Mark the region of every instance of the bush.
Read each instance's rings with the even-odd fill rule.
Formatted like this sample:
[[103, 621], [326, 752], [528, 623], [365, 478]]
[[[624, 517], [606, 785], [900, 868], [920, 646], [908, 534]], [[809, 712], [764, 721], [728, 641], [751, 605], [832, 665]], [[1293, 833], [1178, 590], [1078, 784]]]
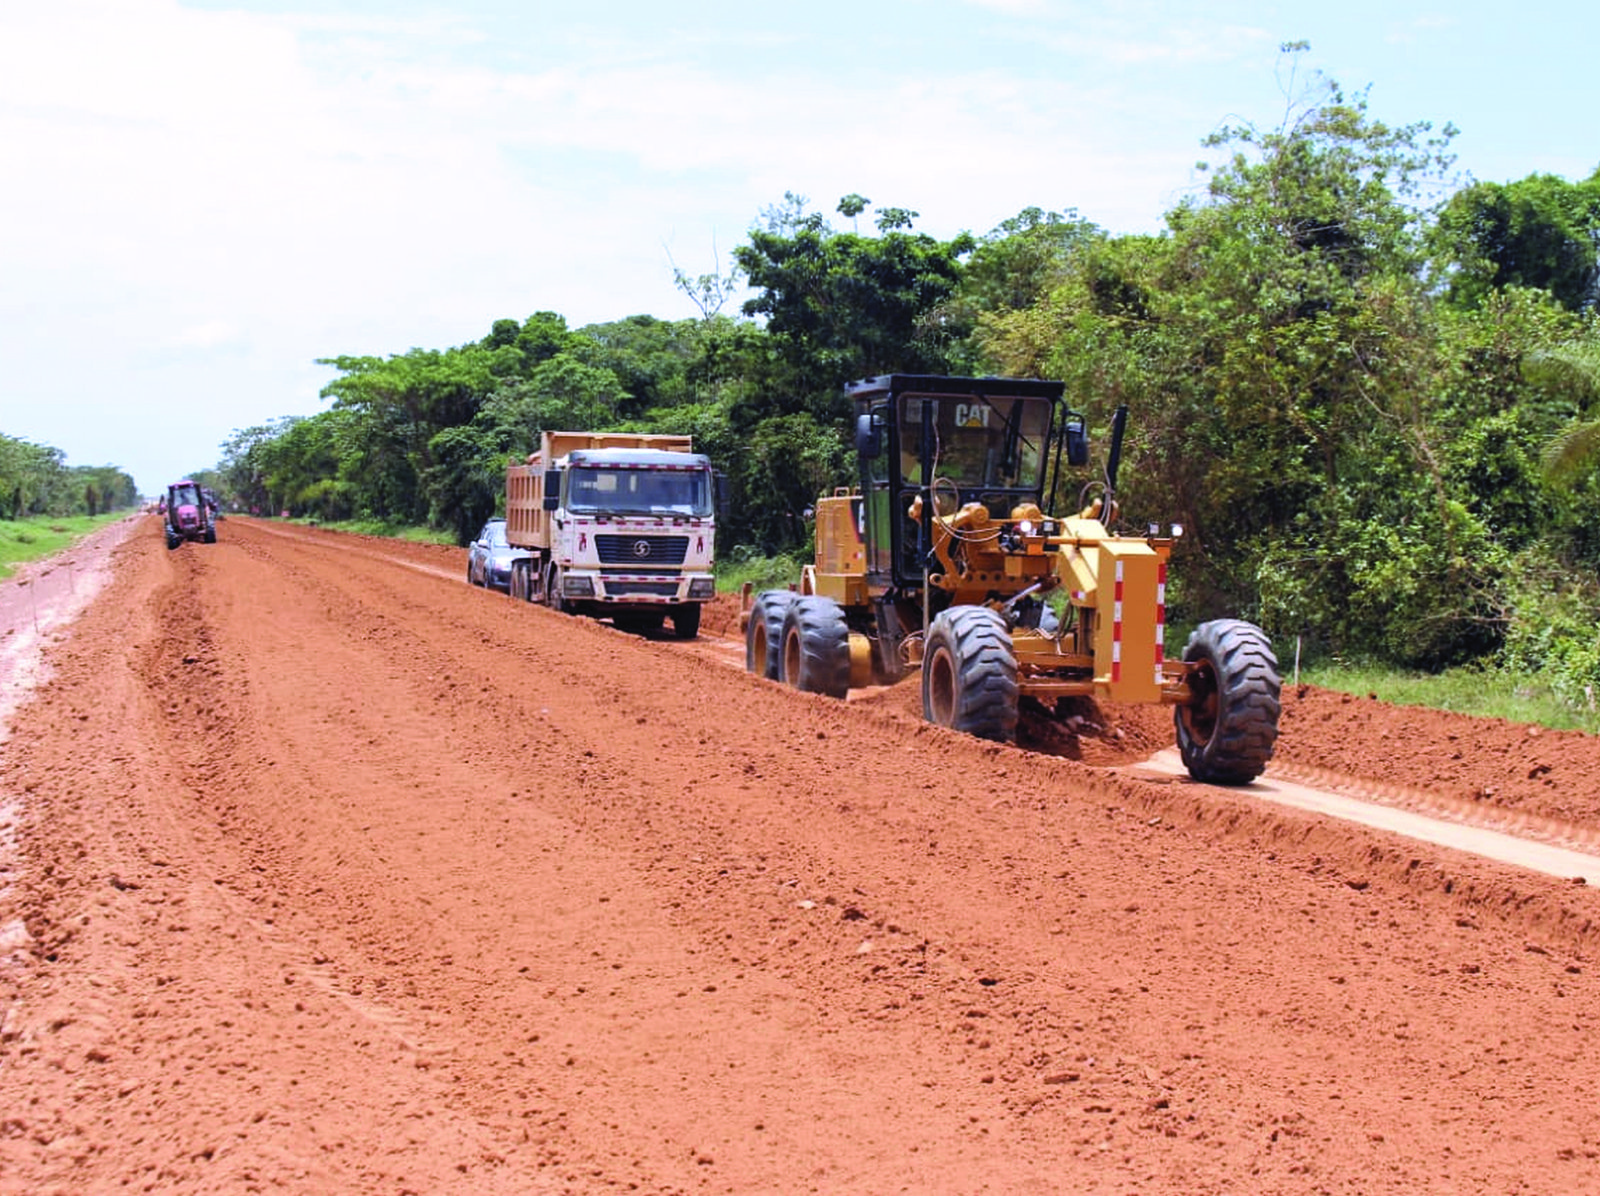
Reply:
[[755, 592], [771, 589], [784, 589], [799, 582], [802, 564], [796, 557], [783, 553], [772, 556], [762, 556], [750, 545], [738, 545], [726, 552], [716, 564], [717, 587], [725, 592], [737, 591], [747, 582]]
[[1600, 583], [1531, 550], [1520, 558], [1511, 593], [1512, 611], [1502, 658], [1507, 669], [1536, 675], [1565, 702], [1578, 709], [1591, 709], [1600, 683]]
[[1330, 652], [1431, 671], [1492, 656], [1502, 644], [1507, 616], [1504, 584], [1506, 557], [1478, 520], [1460, 504], [1446, 501], [1425, 514], [1415, 511], [1405, 518], [1357, 516], [1347, 510], [1333, 510], [1319, 527], [1306, 519], [1303, 532], [1292, 541], [1278, 541], [1262, 553], [1257, 572], [1263, 625], [1271, 634], [1303, 634]]

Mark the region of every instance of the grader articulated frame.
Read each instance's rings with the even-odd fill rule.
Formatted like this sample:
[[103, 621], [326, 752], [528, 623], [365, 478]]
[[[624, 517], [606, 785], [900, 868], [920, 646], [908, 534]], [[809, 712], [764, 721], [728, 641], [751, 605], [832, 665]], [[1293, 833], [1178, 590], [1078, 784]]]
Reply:
[[1041, 505], [1089, 455], [1085, 420], [1062, 405], [1063, 384], [1041, 380], [892, 375], [852, 384], [860, 485], [818, 500], [815, 557], [794, 589], [762, 592], [747, 613], [746, 662], [748, 670], [811, 692], [843, 697], [852, 686], [892, 683], [920, 667], [924, 715], [932, 722], [1003, 743], [1015, 739], [1020, 699], [1030, 698], [1051, 712], [1075, 698], [1172, 706], [1183, 763], [1198, 781], [1244, 784], [1263, 772], [1276, 741], [1280, 683], [1270, 641], [1255, 625], [1227, 618], [1200, 625], [1178, 661], [1164, 656], [1166, 570], [1177, 528], [1150, 527], [1145, 535], [1113, 535], [1115, 483], [1126, 413], [1118, 409], [1103, 479], [1078, 515], [1047, 515]]

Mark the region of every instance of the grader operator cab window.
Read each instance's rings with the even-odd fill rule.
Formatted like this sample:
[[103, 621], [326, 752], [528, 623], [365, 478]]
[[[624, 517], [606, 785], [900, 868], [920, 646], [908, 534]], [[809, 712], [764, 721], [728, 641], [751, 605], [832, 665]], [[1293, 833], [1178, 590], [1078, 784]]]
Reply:
[[1006, 396], [963, 395], [934, 397], [910, 395], [902, 397], [899, 418], [902, 480], [919, 484], [924, 466], [922, 436], [924, 403], [932, 407], [931, 475], [951, 480], [966, 499], [968, 492], [1039, 490], [1051, 417], [1051, 404], [1044, 400]]
[[933, 506], [940, 514], [953, 514], [963, 503], [978, 501], [1003, 514], [1023, 500], [1039, 500], [1054, 412], [1054, 398], [1039, 395], [985, 395], [976, 391], [944, 394], [909, 391], [890, 396], [893, 450], [865, 463], [869, 497], [867, 551], [869, 572], [908, 581], [920, 578], [923, 569], [922, 528], [911, 513], [926, 481], [931, 483]]

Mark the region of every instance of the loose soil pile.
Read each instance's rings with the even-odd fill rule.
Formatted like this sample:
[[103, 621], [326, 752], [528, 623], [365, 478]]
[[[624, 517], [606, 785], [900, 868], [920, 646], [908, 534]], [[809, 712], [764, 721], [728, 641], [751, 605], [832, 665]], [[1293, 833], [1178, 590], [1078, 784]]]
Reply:
[[[1140, 780], [1109, 768], [1171, 742], [1161, 711], [1097, 710], [1070, 730], [1031, 723], [1021, 748], [988, 745], [922, 723], [915, 681], [839, 704], [744, 675], [735, 611], [710, 613], [698, 643], [633, 636], [465, 586], [463, 553], [234, 519], [216, 544], [166, 551], [154, 519], [115, 552], [113, 583], [52, 653], [53, 677], [16, 716], [0, 777], [0, 864], [0, 1192], [724, 1192], [1487, 1193], [1600, 1191], [1600, 996], [1595, 980], [1600, 901], [1593, 890], [1255, 802], [1247, 792]], [[1305, 691], [1287, 695], [1278, 764], [1406, 798], [1463, 802], [1600, 830], [1596, 741]]]

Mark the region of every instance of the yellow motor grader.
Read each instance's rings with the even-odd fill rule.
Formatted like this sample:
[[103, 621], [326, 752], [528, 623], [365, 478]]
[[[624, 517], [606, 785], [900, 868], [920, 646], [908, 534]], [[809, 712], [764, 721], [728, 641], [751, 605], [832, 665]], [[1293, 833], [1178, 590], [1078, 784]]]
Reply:
[[1084, 488], [1080, 513], [1063, 517], [1046, 514], [1040, 503], [1090, 457], [1085, 419], [1063, 406], [1063, 383], [1032, 379], [970, 378], [895, 374], [851, 383], [860, 484], [817, 501], [815, 563], [805, 566], [797, 589], [765, 591], [756, 597], [746, 617], [746, 669], [808, 691], [842, 698], [852, 686], [892, 683], [920, 667], [924, 716], [938, 724], [1002, 743], [1015, 739], [1020, 699], [1030, 698], [1052, 713], [1074, 698], [1171, 705], [1184, 766], [1197, 781], [1243, 785], [1260, 775], [1274, 750], [1281, 683], [1269, 639], [1253, 624], [1225, 618], [1200, 625], [1178, 661], [1164, 653], [1166, 567], [1178, 528], [1150, 526], [1144, 535], [1115, 535], [1115, 484], [1127, 409], [1117, 410], [1103, 479]]

